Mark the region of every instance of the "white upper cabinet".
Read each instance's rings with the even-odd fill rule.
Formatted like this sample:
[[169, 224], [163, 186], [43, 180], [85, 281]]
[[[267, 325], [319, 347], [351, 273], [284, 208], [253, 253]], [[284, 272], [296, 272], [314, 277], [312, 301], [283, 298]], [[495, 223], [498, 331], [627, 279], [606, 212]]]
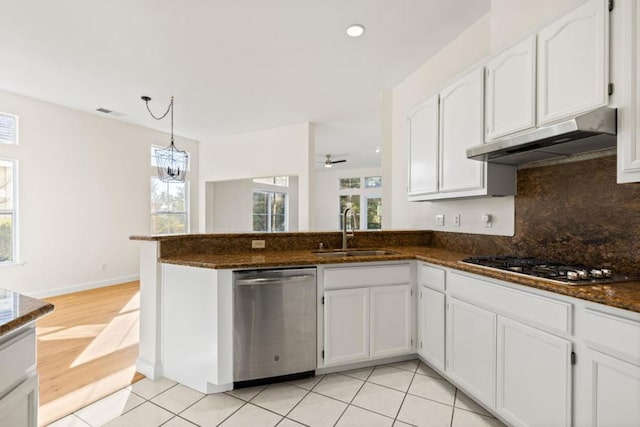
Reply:
[[408, 191], [409, 197], [437, 193], [438, 189], [438, 105], [439, 97], [436, 95], [428, 99], [413, 110], [408, 119], [409, 125], [409, 176]]
[[443, 89], [439, 94], [428, 99], [413, 110], [409, 118], [409, 155], [408, 200], [413, 201], [448, 199], [482, 196], [503, 196], [515, 194], [515, 167], [497, 164], [488, 164], [467, 158], [466, 151], [470, 147], [484, 143], [484, 68], [477, 68]]
[[640, 8], [637, 1], [632, 0], [616, 1], [616, 6], [611, 13], [612, 41], [611, 62], [612, 78], [615, 82], [615, 89], [612, 99], [613, 106], [618, 108], [617, 154], [618, 158], [617, 183], [640, 182], [640, 129], [639, 125], [640, 121]]
[[608, 0], [590, 0], [545, 28], [538, 33], [538, 124], [543, 125], [601, 106], [608, 105], [609, 63], [608, 57], [609, 23]]
[[536, 59], [536, 38], [532, 36], [509, 49], [490, 61], [485, 68], [486, 81], [485, 102], [485, 140], [490, 141], [503, 136], [535, 127], [536, 121], [535, 107], [536, 103]]
[[466, 149], [483, 143], [483, 93], [484, 89], [482, 69], [477, 69], [442, 90], [440, 94], [440, 136], [439, 147], [440, 155], [439, 192], [458, 192], [483, 189], [484, 185], [484, 162], [466, 159]]

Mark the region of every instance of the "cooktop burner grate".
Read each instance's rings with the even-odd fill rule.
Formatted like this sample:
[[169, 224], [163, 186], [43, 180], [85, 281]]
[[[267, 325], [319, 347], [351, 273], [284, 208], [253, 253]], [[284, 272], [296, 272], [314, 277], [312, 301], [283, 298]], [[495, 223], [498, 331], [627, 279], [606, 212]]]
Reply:
[[536, 277], [562, 284], [571, 285], [580, 285], [603, 284], [639, 280], [636, 278], [619, 275], [615, 275], [611, 269], [607, 268], [593, 267], [589, 267], [582, 265], [568, 265], [565, 263], [543, 260], [531, 257], [501, 256], [484, 256], [480, 257], [470, 257], [460, 262], [476, 265], [486, 268], [506, 271], [522, 275]]

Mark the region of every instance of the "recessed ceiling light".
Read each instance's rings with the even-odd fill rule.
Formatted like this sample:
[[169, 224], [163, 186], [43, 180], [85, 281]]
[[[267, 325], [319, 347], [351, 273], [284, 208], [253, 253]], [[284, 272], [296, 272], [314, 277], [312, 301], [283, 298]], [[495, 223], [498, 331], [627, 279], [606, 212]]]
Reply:
[[376, 153], [380, 153], [381, 151], [380, 147], [377, 147], [375, 151]]
[[365, 31], [365, 27], [359, 24], [355, 24], [350, 26], [349, 26], [346, 31], [347, 35], [351, 37], [359, 37], [363, 35]]

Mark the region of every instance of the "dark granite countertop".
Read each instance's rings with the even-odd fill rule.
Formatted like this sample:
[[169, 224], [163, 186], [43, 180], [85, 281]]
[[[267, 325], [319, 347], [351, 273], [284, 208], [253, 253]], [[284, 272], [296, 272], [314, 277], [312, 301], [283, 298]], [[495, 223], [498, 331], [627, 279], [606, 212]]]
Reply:
[[0, 288], [0, 337], [4, 336], [25, 325], [45, 315], [54, 310], [54, 306], [47, 302], [33, 298], [14, 292]]
[[459, 262], [471, 254], [424, 246], [390, 246], [382, 249], [398, 252], [398, 255], [331, 257], [323, 258], [307, 250], [254, 251], [238, 253], [216, 254], [193, 254], [162, 257], [158, 261], [165, 263], [205, 268], [224, 269], [256, 268], [329, 264], [407, 260], [415, 259], [517, 284], [531, 287], [640, 313], [640, 282], [630, 282], [602, 285], [567, 286], [558, 284], [540, 278], [518, 276], [507, 272], [489, 270]]

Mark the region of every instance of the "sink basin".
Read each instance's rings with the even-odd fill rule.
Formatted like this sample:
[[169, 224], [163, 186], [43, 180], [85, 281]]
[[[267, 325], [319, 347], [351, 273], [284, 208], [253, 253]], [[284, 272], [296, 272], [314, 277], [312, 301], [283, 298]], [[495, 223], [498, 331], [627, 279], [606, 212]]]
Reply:
[[348, 250], [325, 251], [312, 252], [316, 255], [322, 257], [350, 257], [377, 256], [394, 255], [398, 255], [398, 252], [389, 251], [385, 250], [367, 249], [346, 249]]

